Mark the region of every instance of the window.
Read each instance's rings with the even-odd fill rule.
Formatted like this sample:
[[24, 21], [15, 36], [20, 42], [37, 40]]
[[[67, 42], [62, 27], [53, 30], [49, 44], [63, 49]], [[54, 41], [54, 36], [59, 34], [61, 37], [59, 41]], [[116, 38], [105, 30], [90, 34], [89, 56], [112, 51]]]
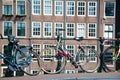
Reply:
[[77, 26], [77, 37], [82, 37], [80, 36], [85, 37], [86, 33], [86, 25], [83, 23], [78, 23]]
[[78, 13], [76, 13], [80, 16], [85, 16], [86, 12], [86, 2], [82, 1], [78, 1]]
[[4, 5], [4, 15], [12, 15], [13, 14], [12, 11], [13, 13], [12, 9], [12, 5]]
[[68, 53], [72, 55], [73, 56], [75, 56], [75, 50], [74, 52], [75, 49], [73, 45], [66, 45]]
[[[89, 57], [89, 60], [90, 62], [97, 62], [97, 57], [96, 57], [96, 53], [94, 51], [90, 50], [89, 48], [91, 48], [95, 50], [96, 48], [95, 48], [95, 45], [88, 45], [88, 46], [87, 45], [82, 46], [83, 49], [84, 49], [84, 53], [82, 51], [80, 51], [80, 54], [77, 54], [77, 56], [76, 56], [76, 61], [78, 61], [78, 62], [83, 62], [83, 61], [86, 61], [85, 57], [86, 58], [85, 56], [88, 56]], [[90, 47], [88, 48], [88, 47]], [[86, 48], [87, 48], [87, 49]], [[78, 50], [77, 51], [78, 51]], [[84, 63], [83, 63], [84, 64]], [[94, 65], [93, 66], [94, 66]]]
[[113, 24], [105, 24], [104, 29], [104, 37], [107, 38], [112, 38], [110, 39], [114, 38], [114, 33]]
[[75, 70], [66, 70], [67, 75], [68, 74], [72, 74], [75, 73]]
[[113, 2], [105, 2], [105, 17], [115, 17], [115, 3]]
[[[95, 52], [90, 50], [88, 50], [88, 54], [90, 62], [97, 62], [97, 58]], [[95, 46], [93, 45], [89, 45], [90, 47], [91, 48], [95, 50]]]
[[1, 65], [1, 77], [5, 77], [6, 72], [8, 67], [6, 66], [2, 67]]
[[40, 52], [41, 49], [41, 45], [39, 44], [33, 44], [32, 47], [33, 45], [33, 50], [36, 52]]
[[55, 3], [55, 15], [63, 15], [63, 1], [58, 1], [56, 0]]
[[66, 26], [67, 24], [66, 30], [67, 28], [66, 35], [67, 33], [67, 37], [74, 37], [74, 24], [72, 23], [67, 23]]
[[12, 35], [12, 22], [8, 21], [5, 21], [4, 24], [4, 36], [8, 37], [6, 36], [11, 35]]
[[74, 16], [75, 12], [75, 5], [74, 1], [69, 1], [65, 2], [68, 4], [66, 6], [67, 10], [66, 8], [67, 13], [66, 11], [67, 16]]
[[44, 37], [52, 37], [52, 23], [50, 22], [44, 22]]
[[17, 10], [16, 8], [17, 12], [17, 15], [25, 15], [26, 13], [26, 1], [24, 0], [17, 0]]
[[[50, 61], [52, 60], [50, 59], [54, 57], [49, 57], [53, 54], [54, 54], [54, 50], [50, 49], [46, 49], [43, 53], [42, 55], [44, 56], [44, 60], [46, 61]], [[50, 46], [52, 44], [44, 44], [44, 49]]]
[[[41, 45], [39, 44], [32, 44], [33, 50], [39, 54], [41, 51]], [[36, 57], [33, 55], [32, 54], [33, 58], [33, 61], [36, 61]]]
[[26, 33], [25, 35], [26, 30], [26, 26], [25, 22], [17, 22], [17, 36], [21, 37], [25, 37]]
[[[110, 39], [114, 38], [114, 28], [113, 24], [105, 24], [104, 27], [104, 37], [108, 39]], [[109, 40], [105, 40], [104, 43], [105, 45], [109, 45], [113, 44], [113, 42]]]
[[32, 27], [32, 36], [34, 37], [38, 37], [39, 38], [41, 34], [40, 31], [41, 33], [41, 23], [39, 22], [33, 22]]
[[88, 16], [96, 16], [97, 12], [97, 3], [95, 2], [88, 2]]
[[89, 38], [95, 38], [96, 36], [96, 24], [92, 23], [94, 24], [91, 23], [89, 24], [88, 25], [88, 34]]
[[[60, 29], [63, 29], [63, 24], [61, 23], [55, 23], [55, 36], [59, 35], [58, 34], [58, 30]], [[60, 31], [60, 34], [63, 35], [63, 31]]]
[[41, 14], [41, 0], [32, 0], [32, 13], [35, 14]]
[[44, 0], [44, 15], [52, 15], [52, 0]]

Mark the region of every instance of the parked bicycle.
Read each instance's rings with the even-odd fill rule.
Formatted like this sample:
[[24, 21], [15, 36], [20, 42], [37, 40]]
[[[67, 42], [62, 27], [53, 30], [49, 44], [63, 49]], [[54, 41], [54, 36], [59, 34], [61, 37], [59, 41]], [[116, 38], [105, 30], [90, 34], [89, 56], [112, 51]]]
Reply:
[[100, 62], [99, 56], [96, 51], [96, 50], [89, 46], [82, 46], [80, 45], [80, 41], [81, 41], [85, 38], [81, 37], [78, 37], [73, 39], [79, 42], [78, 49], [76, 55], [77, 56], [72, 55], [72, 53], [69, 53], [69, 52], [62, 43], [62, 40], [66, 40], [65, 37], [64, 39], [60, 33], [60, 31], [64, 31], [64, 29], [59, 29], [58, 32], [57, 39], [57, 43], [56, 45], [52, 45], [48, 46], [44, 49], [41, 51], [40, 56], [41, 62], [41, 66], [42, 70], [46, 73], [52, 73], [50, 74], [59, 73], [64, 70], [65, 67], [68, 60], [69, 60], [72, 65], [76, 68], [80, 67], [83, 71], [88, 72], [93, 72], [97, 70], [99, 66]]
[[[32, 47], [27, 46], [23, 46], [19, 45], [19, 40], [15, 39], [15, 37], [11, 35], [9, 35], [8, 38], [8, 43], [9, 41], [8, 45], [9, 51], [6, 53], [4, 53], [0, 52], [0, 58], [4, 60], [2, 61], [6, 62], [4, 63], [7, 64], [9, 69], [12, 71], [22, 71], [27, 74], [33, 76], [39, 74], [40, 70], [41, 70], [40, 68], [40, 64], [39, 60], [40, 60], [37, 53], [33, 51]], [[35, 70], [37, 71], [33, 73], [33, 72], [30, 71], [34, 68]], [[32, 63], [32, 62], [35, 57], [36, 61], [35, 63]], [[1, 39], [3, 39], [2, 34], [0, 34], [1, 35]], [[1, 64], [0, 66], [2, 66]]]
[[[112, 42], [112, 45], [105, 49], [103, 56], [103, 61], [105, 65], [106, 65], [110, 72], [111, 71], [116, 71], [116, 61], [118, 61], [119, 60], [120, 62], [120, 42], [119, 38], [115, 38], [117, 39], [111, 39], [111, 41], [108, 42]], [[119, 36], [120, 34], [120, 33], [118, 34]], [[108, 39], [107, 38], [107, 40], [108, 40]], [[109, 40], [110, 40], [110, 39], [109, 39]]]

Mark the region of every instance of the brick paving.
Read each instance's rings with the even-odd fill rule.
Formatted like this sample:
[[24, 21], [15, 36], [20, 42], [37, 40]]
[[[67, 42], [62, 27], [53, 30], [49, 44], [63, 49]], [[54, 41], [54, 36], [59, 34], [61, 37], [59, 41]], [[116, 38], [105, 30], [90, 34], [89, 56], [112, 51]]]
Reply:
[[27, 76], [18, 77], [14, 77], [4, 78], [0, 78], [0, 80], [120, 80], [120, 72], [108, 73], [103, 73], [105, 72], [101, 73], [86, 73], [72, 74], [53, 74], [55, 75], [51, 74], [53, 75], [49, 74], [45, 75], [31, 76], [29, 76], [25, 75]]

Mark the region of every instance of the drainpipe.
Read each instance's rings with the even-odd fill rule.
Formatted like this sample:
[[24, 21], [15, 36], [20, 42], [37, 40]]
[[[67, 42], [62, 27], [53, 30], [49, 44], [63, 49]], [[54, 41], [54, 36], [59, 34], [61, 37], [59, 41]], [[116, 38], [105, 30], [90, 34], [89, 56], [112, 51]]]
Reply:
[[[66, 38], [66, 0], [64, 0], [64, 30], [65, 28], [64, 34], [64, 38]], [[66, 43], [65, 44], [65, 39], [64, 42], [64, 47]]]
[[30, 21], [30, 25], [29, 23], [30, 27], [29, 32], [30, 30], [29, 37], [29, 46], [32, 46], [31, 38], [32, 36], [32, 0], [28, 0], [30, 4], [29, 7], [30, 5], [29, 9], [30, 7], [30, 15], [29, 17]]
[[[100, 23], [101, 19], [100, 14], [100, 0], [98, 0], [97, 5], [97, 38], [101, 37], [100, 36]], [[98, 52], [100, 52], [99, 49], [99, 42], [97, 40], [97, 48]]]

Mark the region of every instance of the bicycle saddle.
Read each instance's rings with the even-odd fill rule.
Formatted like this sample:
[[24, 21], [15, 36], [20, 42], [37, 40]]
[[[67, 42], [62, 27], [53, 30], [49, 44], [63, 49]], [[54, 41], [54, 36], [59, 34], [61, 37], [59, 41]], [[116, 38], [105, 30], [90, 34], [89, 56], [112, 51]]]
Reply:
[[80, 41], [84, 39], [83, 37], [76, 37], [75, 39], [76, 41]]

